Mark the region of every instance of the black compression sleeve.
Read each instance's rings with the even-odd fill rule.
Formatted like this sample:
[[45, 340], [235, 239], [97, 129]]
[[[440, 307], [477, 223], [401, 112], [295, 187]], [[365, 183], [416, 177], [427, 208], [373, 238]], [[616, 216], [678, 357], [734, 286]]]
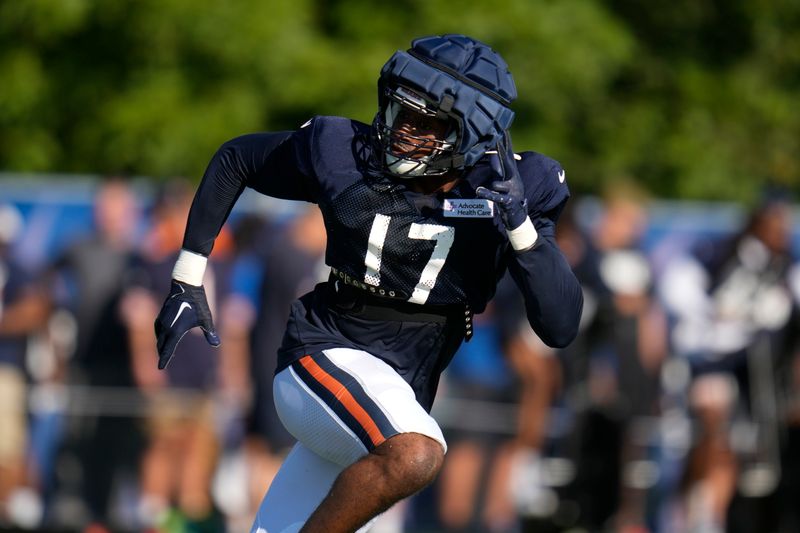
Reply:
[[539, 240], [532, 249], [522, 252], [510, 252], [509, 271], [524, 295], [527, 318], [535, 332], [547, 345], [560, 348], [569, 344], [577, 334], [583, 303], [583, 297], [580, 285], [554, 240], [551, 228], [540, 228]]
[[[269, 179], [264, 169], [268, 167], [271, 159], [279, 146], [290, 138], [291, 132], [250, 134], [227, 142], [218, 150], [211, 160], [195, 195], [189, 215], [183, 243], [184, 249], [206, 256], [211, 253], [214, 241], [228, 217], [236, 201], [246, 186], [256, 186], [259, 190], [268, 194], [271, 189], [262, 184]], [[302, 198], [302, 194], [276, 186], [272, 188], [276, 196], [287, 198], [292, 197]], [[291, 162], [283, 161], [279, 166], [284, 167], [289, 166]]]

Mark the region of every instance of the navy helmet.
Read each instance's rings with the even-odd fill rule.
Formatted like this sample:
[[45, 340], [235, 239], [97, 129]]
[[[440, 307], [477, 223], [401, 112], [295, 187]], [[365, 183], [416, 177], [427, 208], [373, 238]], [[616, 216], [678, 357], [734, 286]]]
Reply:
[[[472, 166], [490, 149], [496, 146], [512, 123], [514, 114], [510, 106], [517, 96], [514, 80], [501, 56], [485, 44], [464, 35], [451, 34], [414, 39], [408, 51], [397, 51], [382, 68], [378, 82], [379, 109], [373, 122], [373, 143], [378, 165], [387, 173], [401, 177], [412, 177], [443, 174], [453, 169], [462, 169]], [[409, 111], [423, 117], [430, 130], [441, 132], [432, 140], [431, 135], [417, 136], [401, 125]], [[438, 120], [445, 126], [434, 128]]]

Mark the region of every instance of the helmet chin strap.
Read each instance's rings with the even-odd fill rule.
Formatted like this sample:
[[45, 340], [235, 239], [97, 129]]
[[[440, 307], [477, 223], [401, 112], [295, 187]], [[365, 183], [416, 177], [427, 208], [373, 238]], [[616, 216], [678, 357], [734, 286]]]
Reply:
[[396, 176], [409, 179], [418, 177], [423, 175], [428, 166], [426, 161], [422, 160], [411, 160], [398, 158], [386, 152], [385, 156], [387, 167]]

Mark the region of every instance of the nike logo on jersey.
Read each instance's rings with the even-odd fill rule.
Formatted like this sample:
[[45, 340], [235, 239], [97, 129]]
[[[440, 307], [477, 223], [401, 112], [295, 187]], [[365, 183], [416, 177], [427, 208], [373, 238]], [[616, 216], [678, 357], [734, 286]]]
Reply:
[[565, 181], [565, 172], [562, 168], [562, 170], [560, 170], [558, 174], [558, 178], [560, 183], [564, 183]]
[[182, 302], [182, 303], [174, 319], [170, 325], [170, 329], [173, 326], [178, 319], [182, 313], [184, 309], [191, 309], [191, 305], [190, 304], [186, 302]]

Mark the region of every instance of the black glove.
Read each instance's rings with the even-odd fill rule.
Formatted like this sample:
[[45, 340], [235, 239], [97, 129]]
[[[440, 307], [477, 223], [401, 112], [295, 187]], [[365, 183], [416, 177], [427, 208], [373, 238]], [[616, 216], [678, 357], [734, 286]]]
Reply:
[[492, 182], [491, 190], [481, 186], [476, 189], [476, 195], [480, 198], [491, 200], [498, 208], [507, 230], [513, 230], [521, 226], [528, 218], [527, 202], [523, 183], [518, 170], [511, 143], [510, 135], [506, 132], [503, 141], [497, 144], [496, 154], [489, 154], [489, 161], [492, 168], [501, 180]]
[[203, 286], [193, 286], [173, 279], [169, 296], [166, 299], [158, 316], [155, 321], [155, 330], [159, 357], [158, 368], [163, 369], [168, 365], [179, 342], [188, 331], [197, 326], [201, 327], [209, 344], [216, 347], [220, 345], [220, 339], [215, 331], [205, 292]]

